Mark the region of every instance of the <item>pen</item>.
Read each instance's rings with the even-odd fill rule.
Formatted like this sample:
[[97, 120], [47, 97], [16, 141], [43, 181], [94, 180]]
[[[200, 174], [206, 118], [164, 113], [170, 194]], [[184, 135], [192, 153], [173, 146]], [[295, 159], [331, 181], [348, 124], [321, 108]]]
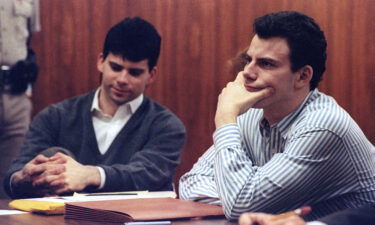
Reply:
[[125, 225], [171, 225], [171, 221], [141, 221], [137, 222], [127, 222], [123, 224]]
[[116, 195], [137, 195], [137, 193], [88, 193], [90, 194], [85, 194], [85, 196], [101, 196]]

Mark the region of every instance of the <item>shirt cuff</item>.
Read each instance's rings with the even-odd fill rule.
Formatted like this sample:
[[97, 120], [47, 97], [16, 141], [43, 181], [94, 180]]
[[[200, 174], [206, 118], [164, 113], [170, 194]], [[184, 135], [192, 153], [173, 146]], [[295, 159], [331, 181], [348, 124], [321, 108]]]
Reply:
[[238, 146], [236, 145], [241, 145], [241, 136], [239, 128], [237, 124], [235, 123], [231, 123], [220, 127], [214, 132], [213, 137], [215, 148], [216, 149], [225, 149], [229, 147]]
[[326, 225], [328, 224], [318, 221], [311, 221], [313, 222], [309, 222], [305, 225]]
[[101, 167], [99, 167], [97, 166], [98, 169], [100, 174], [101, 179], [100, 186], [99, 185], [98, 190], [102, 189], [104, 186], [106, 178], [106, 175], [104, 169]]
[[14, 172], [11, 176], [9, 180], [9, 189], [12, 197], [13, 195], [14, 197], [15, 192], [14, 194], [12, 183], [13, 178], [16, 172]]

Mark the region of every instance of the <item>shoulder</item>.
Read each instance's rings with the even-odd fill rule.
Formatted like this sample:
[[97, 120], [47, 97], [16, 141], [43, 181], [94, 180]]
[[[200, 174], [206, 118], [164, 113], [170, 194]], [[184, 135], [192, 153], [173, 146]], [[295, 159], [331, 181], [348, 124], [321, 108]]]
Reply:
[[144, 100], [142, 104], [137, 111], [137, 113], [139, 113], [143, 115], [142, 117], [146, 120], [152, 123], [157, 124], [161, 123], [165, 125], [166, 126], [176, 126], [182, 128], [180, 129], [185, 129], [185, 128], [181, 120], [169, 109], [163, 105], [145, 96]]
[[68, 115], [74, 116], [78, 113], [81, 113], [86, 110], [89, 110], [91, 106], [94, 94], [94, 91], [81, 95], [69, 98], [57, 103], [49, 105], [36, 115], [38, 116], [36, 117], [52, 116], [63, 115]]
[[310, 99], [306, 102], [304, 107], [300, 114], [297, 118], [295, 122], [292, 127], [293, 130], [303, 131], [306, 130], [325, 130], [333, 133], [341, 137], [347, 132], [351, 125], [355, 124], [354, 120], [351, 117], [333, 98], [318, 91], [315, 91]]

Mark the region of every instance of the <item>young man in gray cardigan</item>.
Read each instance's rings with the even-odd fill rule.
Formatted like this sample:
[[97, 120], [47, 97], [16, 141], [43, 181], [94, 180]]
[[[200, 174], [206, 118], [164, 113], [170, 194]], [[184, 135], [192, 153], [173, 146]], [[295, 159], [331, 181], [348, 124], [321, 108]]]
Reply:
[[156, 65], [160, 50], [161, 39], [154, 26], [138, 17], [125, 19], [111, 28], [106, 37], [102, 53], [98, 56], [97, 67], [101, 74], [102, 78], [100, 87], [92, 92], [49, 106], [38, 114], [33, 121], [20, 154], [13, 163], [5, 179], [5, 189], [12, 198], [58, 195], [66, 194], [76, 191], [95, 191], [172, 190], [172, 177], [176, 167], [179, 163], [180, 154], [185, 142], [185, 129], [181, 121], [169, 110], [143, 95], [144, 89], [154, 81], [157, 71]]

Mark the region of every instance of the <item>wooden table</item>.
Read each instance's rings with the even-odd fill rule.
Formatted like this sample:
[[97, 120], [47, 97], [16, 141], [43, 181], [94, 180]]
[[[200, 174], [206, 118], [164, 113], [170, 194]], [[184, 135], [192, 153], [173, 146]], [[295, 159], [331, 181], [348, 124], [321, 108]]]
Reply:
[[[94, 225], [104, 224], [113, 225], [120, 223], [97, 223], [89, 221], [78, 220], [64, 219], [64, 216], [60, 215], [50, 216], [41, 215], [30, 213], [25, 214], [5, 215], [0, 216], [0, 224], [3, 225], [11, 224], [12, 225], [28, 225], [32, 224], [43, 225]], [[187, 220], [179, 220], [171, 222], [174, 225], [234, 225], [237, 223], [232, 223], [223, 218], [224, 219], [218, 218], [220, 219], [214, 218], [195, 218]], [[0, 200], [0, 209], [9, 209], [8, 204], [10, 200]]]

